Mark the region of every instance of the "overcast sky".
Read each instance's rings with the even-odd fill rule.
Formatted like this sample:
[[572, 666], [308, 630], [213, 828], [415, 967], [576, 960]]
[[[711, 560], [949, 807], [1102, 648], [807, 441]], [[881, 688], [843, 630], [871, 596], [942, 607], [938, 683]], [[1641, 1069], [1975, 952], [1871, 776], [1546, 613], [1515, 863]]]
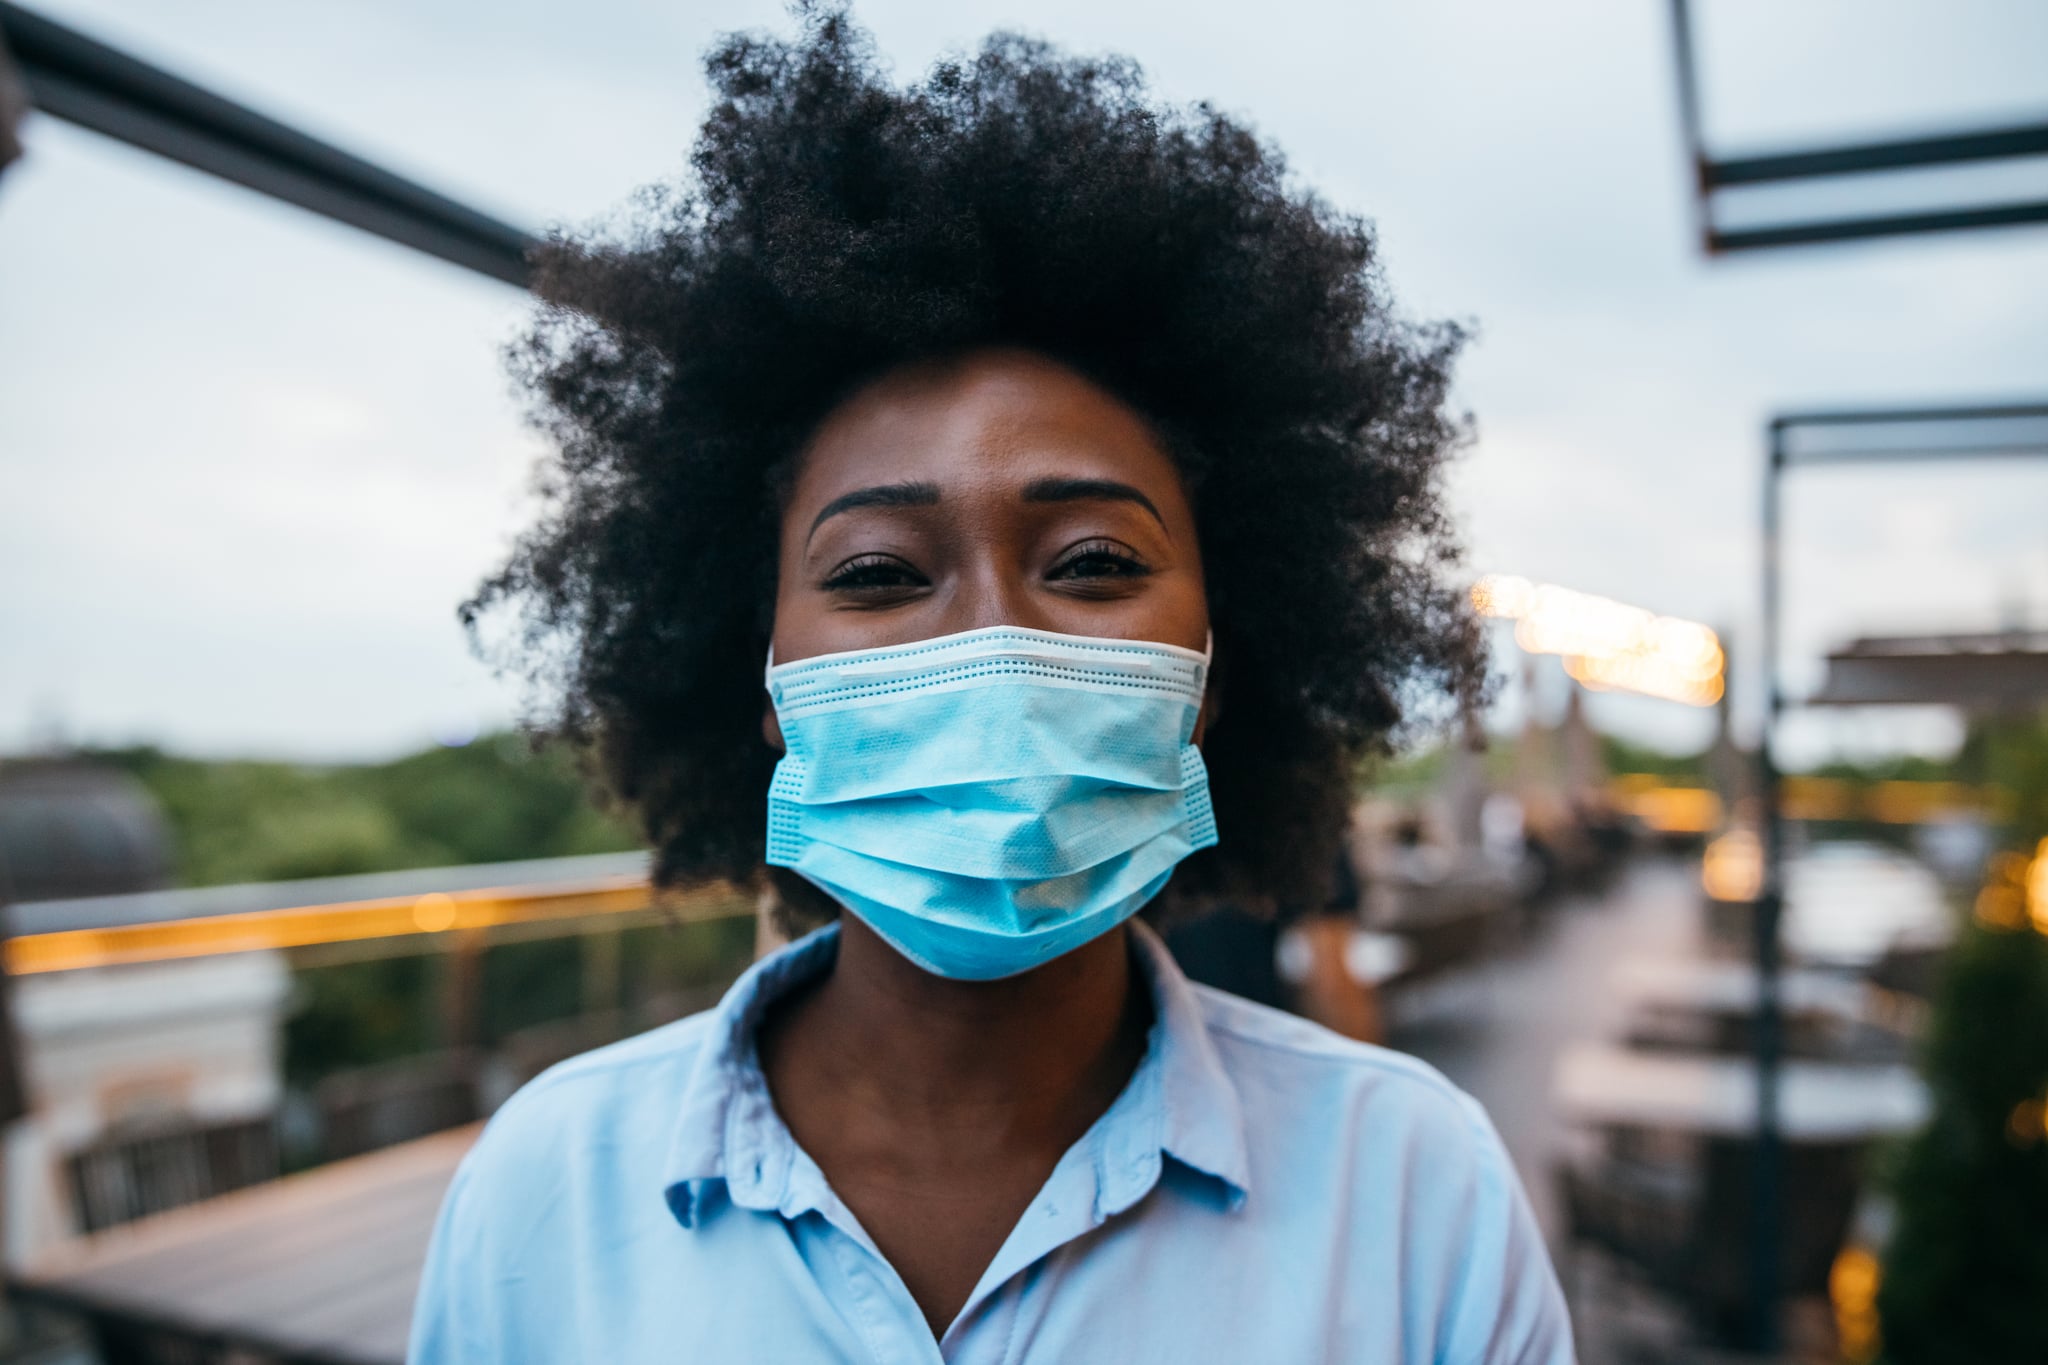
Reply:
[[[525, 312], [520, 293], [40, 117], [24, 129], [30, 155], [0, 178], [0, 753], [48, 740], [158, 742], [197, 752], [376, 758], [505, 720], [516, 698], [469, 656], [452, 610], [523, 522], [535, 440], [523, 430], [497, 354]], [[1208, 99], [1251, 120], [1326, 198], [1376, 220], [1394, 291], [1411, 314], [1476, 323], [1458, 392], [1480, 432], [1455, 481], [1475, 569], [1505, 569], [1731, 628], [1737, 660], [1754, 659], [1755, 529], [1762, 424], [1781, 407], [2033, 396], [2048, 391], [2048, 228], [1702, 259], [1677, 132], [1666, 6], [1642, 0], [1416, 3], [1352, 0], [868, 0], [858, 10], [904, 78], [999, 26], [1138, 57], [1168, 100]], [[37, 0], [44, 12], [523, 226], [587, 222], [680, 168], [706, 102], [699, 55], [720, 30], [787, 24], [768, 0], [687, 5], [380, 0], [283, 6], [243, 0]], [[1698, 1], [1710, 142], [1724, 152], [2048, 116], [2048, 6], [2033, 0]], [[1788, 631], [1809, 684], [1820, 649], [1857, 633], [2048, 623], [2048, 465], [1803, 475], [1790, 503]], [[1672, 748], [1699, 741], [1704, 717], [1669, 704], [1601, 697], [1594, 718]], [[1935, 744], [1952, 731], [1941, 718], [1892, 715], [1808, 729], [1804, 746]]]

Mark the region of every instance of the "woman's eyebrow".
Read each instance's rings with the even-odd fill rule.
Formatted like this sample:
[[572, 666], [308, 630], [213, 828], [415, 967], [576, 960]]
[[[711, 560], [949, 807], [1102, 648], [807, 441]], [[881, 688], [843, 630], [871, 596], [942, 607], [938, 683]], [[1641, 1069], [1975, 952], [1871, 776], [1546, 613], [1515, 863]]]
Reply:
[[1136, 487], [1113, 480], [1078, 478], [1047, 478], [1034, 481], [1023, 488], [1022, 499], [1028, 502], [1059, 502], [1089, 500], [1114, 500], [1131, 502], [1143, 507], [1165, 529], [1163, 518], [1151, 500]]
[[819, 512], [807, 534], [807, 539], [828, 519], [843, 512], [870, 507], [904, 507], [937, 505], [942, 495], [937, 484], [930, 482], [904, 482], [857, 489], [832, 500]]

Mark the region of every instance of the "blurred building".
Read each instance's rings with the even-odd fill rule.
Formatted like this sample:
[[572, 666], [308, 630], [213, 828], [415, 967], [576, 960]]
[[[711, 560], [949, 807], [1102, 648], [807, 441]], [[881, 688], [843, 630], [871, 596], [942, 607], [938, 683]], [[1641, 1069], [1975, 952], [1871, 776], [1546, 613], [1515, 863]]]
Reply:
[[63, 759], [35, 759], [0, 764], [0, 904], [154, 890], [166, 884], [172, 867], [167, 831], [152, 798], [134, 778], [105, 767]]
[[[281, 1100], [279, 1046], [290, 981], [281, 953], [256, 952], [216, 958], [137, 964], [9, 977], [11, 1125], [5, 1144], [4, 1254], [16, 1266], [70, 1235], [276, 1173], [272, 1120]], [[86, 922], [92, 906], [106, 897], [162, 891], [172, 865], [165, 823], [146, 791], [125, 773], [67, 760], [35, 760], [0, 767], [0, 905], [10, 905], [8, 933], [21, 932], [19, 911], [31, 911], [42, 933]]]

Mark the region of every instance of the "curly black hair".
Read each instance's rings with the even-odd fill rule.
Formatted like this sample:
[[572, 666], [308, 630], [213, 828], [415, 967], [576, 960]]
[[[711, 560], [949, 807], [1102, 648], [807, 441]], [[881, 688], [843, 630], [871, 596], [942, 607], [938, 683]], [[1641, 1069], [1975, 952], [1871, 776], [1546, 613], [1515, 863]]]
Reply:
[[920, 84], [896, 87], [841, 4], [799, 4], [797, 37], [729, 36], [707, 58], [716, 98], [683, 183], [644, 192], [624, 229], [550, 239], [537, 255], [538, 318], [510, 354], [556, 453], [543, 467], [544, 516], [462, 611], [474, 639], [492, 607], [518, 608], [517, 664], [548, 697], [544, 727], [581, 745], [602, 788], [638, 813], [663, 887], [759, 876], [773, 754], [761, 738], [761, 668], [772, 624], [779, 516], [796, 458], [824, 416], [865, 383], [904, 365], [1000, 344], [1044, 354], [1082, 373], [1148, 418], [1183, 473], [1198, 523], [1225, 708], [1204, 745], [1222, 843], [1190, 860], [1175, 883], [1177, 899], [1227, 897], [1250, 906], [1312, 901], [1331, 865], [1358, 766], [1425, 697], [1474, 697], [1483, 669], [1479, 629], [1446, 573], [1456, 559], [1439, 477], [1466, 428], [1444, 405], [1459, 329], [1400, 321], [1382, 284], [1371, 227], [1290, 184], [1281, 154], [1211, 106], [1159, 107], [1130, 60], [1077, 58], [1013, 34], [991, 37], [971, 59], [940, 61]]

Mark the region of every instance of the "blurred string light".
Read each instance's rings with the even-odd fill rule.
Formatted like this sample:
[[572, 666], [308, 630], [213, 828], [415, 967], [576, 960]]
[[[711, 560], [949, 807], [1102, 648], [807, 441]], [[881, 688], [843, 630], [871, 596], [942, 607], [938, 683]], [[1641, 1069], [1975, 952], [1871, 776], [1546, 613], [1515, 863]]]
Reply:
[[1782, 779], [1781, 802], [1787, 819], [1819, 821], [1858, 819], [1891, 824], [1925, 824], [1951, 818], [1986, 817], [1999, 822], [2009, 819], [2014, 809], [2014, 795], [2009, 789], [1989, 784], [1978, 786], [1948, 781], [1892, 780], [1869, 784], [1809, 775], [1787, 775]]
[[1619, 810], [1638, 821], [1654, 834], [1674, 836], [1705, 835], [1721, 827], [1725, 808], [1718, 794], [1705, 788], [1672, 786], [1651, 774], [1621, 774], [1608, 785], [1607, 798]]
[[2029, 1148], [2048, 1138], [2048, 1101], [2031, 1097], [2019, 1102], [2008, 1115], [2007, 1140], [2017, 1148]]
[[1702, 624], [1664, 616], [1608, 599], [1552, 585], [1535, 584], [1520, 576], [1496, 574], [1483, 576], [1471, 589], [1471, 602], [1482, 615], [1516, 620], [1515, 643], [1530, 653], [1561, 655], [1567, 675], [1596, 690], [1624, 690], [1698, 706], [1712, 705], [1723, 696], [1725, 655], [1715, 632]]
[[1974, 918], [1986, 928], [2001, 931], [2016, 931], [2029, 928], [2048, 936], [2048, 838], [2041, 839], [2031, 856], [2019, 853], [2001, 853], [1991, 860], [1985, 886], [1980, 890], [1974, 906]]
[[1756, 833], [1739, 827], [1711, 841], [1704, 851], [1701, 876], [1703, 890], [1713, 900], [1729, 903], [1752, 902], [1760, 895], [1763, 884], [1763, 860], [1761, 843]]
[[1870, 1249], [1851, 1243], [1838, 1254], [1829, 1273], [1829, 1293], [1836, 1320], [1839, 1357], [1850, 1365], [1863, 1365], [1876, 1359], [1882, 1347], [1877, 1302], [1882, 1276], [1880, 1261]]

